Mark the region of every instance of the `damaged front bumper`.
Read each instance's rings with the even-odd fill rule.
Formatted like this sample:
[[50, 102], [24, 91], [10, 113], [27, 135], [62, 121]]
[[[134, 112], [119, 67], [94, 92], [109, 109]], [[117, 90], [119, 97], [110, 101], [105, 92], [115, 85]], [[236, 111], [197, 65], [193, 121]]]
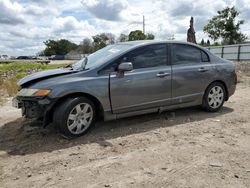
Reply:
[[54, 102], [48, 97], [26, 97], [16, 96], [18, 97], [14, 97], [12, 101], [12, 106], [16, 108], [22, 109], [22, 116], [29, 119], [42, 119], [43, 121], [43, 125], [45, 126], [51, 122], [52, 120], [52, 115], [51, 110], [53, 106]]

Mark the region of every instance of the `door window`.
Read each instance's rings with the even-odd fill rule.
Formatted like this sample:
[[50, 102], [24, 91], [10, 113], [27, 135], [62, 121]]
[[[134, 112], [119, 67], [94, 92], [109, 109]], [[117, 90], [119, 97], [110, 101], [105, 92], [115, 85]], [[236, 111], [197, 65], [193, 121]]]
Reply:
[[134, 69], [138, 69], [145, 68], [161, 66], [166, 65], [167, 61], [167, 48], [166, 44], [154, 44], [156, 45], [151, 45], [143, 47], [141, 47], [130, 52], [123, 57], [127, 62], [132, 62]]
[[173, 59], [172, 63], [175, 64], [184, 64], [193, 63], [208, 62], [209, 60], [209, 58], [207, 54], [203, 51], [198, 48], [189, 45], [179, 44], [173, 44], [172, 47], [172, 51]]
[[129, 52], [116, 60], [112, 63], [107, 66], [98, 73], [101, 74], [107, 74], [111, 72], [117, 71], [117, 68], [120, 63], [125, 62], [130, 62], [133, 64], [133, 68], [135, 69], [148, 68], [152, 67], [163, 66], [167, 64], [167, 45], [165, 44], [153, 44], [155, 45], [150, 45], [138, 48]]

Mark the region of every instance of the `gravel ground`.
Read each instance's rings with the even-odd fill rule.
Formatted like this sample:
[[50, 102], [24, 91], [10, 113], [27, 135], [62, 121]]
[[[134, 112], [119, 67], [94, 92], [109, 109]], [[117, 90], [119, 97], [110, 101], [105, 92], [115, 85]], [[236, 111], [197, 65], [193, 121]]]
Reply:
[[222, 188], [235, 187], [250, 187], [250, 83], [239, 83], [236, 92], [224, 106], [220, 112], [214, 113], [207, 113], [196, 107], [177, 110], [160, 114], [152, 114], [109, 122], [99, 122], [93, 130], [85, 136], [72, 140], [67, 140], [63, 138], [51, 127], [44, 129], [40, 127], [38, 122], [33, 122], [22, 119], [19, 111], [10, 106], [10, 100], [0, 108], [0, 187], [127, 187], [218, 187]]

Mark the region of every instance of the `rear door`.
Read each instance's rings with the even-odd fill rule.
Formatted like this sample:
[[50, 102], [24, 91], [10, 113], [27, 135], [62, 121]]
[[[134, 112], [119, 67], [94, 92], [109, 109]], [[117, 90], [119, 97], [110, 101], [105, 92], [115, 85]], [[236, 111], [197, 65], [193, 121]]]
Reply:
[[116, 72], [110, 73], [110, 91], [111, 101], [113, 113], [122, 113], [146, 109], [159, 106], [170, 104], [171, 100], [171, 66], [167, 64], [168, 57], [167, 53], [167, 44], [153, 44], [136, 49], [124, 55], [119, 61], [125, 60], [128, 62], [132, 62], [134, 70], [125, 73], [123, 77], [119, 77]]
[[208, 54], [200, 48], [191, 45], [185, 44], [172, 44], [171, 51], [172, 56], [171, 60], [172, 68], [172, 100], [173, 104], [175, 104], [195, 101], [200, 102], [202, 98], [204, 92], [210, 81], [213, 76], [213, 66], [210, 62]]

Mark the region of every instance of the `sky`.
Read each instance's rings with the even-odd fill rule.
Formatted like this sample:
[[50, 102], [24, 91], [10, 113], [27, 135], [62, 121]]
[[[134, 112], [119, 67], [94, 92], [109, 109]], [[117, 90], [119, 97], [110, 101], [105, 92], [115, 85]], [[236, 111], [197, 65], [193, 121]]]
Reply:
[[241, 13], [241, 18], [245, 20], [245, 24], [241, 27], [241, 31], [247, 35], [250, 40], [250, 0], [183, 0], [179, 1], [167, 0], [0, 0], [0, 55], [6, 54], [10, 56], [27, 55], [34, 55], [45, 48], [43, 41], [50, 39], [58, 40], [64, 38], [69, 40], [78, 44], [86, 37], [92, 36], [102, 32], [111, 32], [118, 38], [120, 33], [129, 34], [130, 30], [142, 29], [142, 17], [145, 16], [145, 29], [146, 33], [153, 33], [157, 40], [166, 40], [174, 35], [175, 40], [185, 41], [191, 15], [194, 17], [194, 25], [197, 41], [200, 42], [202, 38], [208, 39], [207, 35], [203, 33], [203, 28], [209, 20], [216, 14], [218, 10], [221, 10], [227, 6], [235, 6]]

